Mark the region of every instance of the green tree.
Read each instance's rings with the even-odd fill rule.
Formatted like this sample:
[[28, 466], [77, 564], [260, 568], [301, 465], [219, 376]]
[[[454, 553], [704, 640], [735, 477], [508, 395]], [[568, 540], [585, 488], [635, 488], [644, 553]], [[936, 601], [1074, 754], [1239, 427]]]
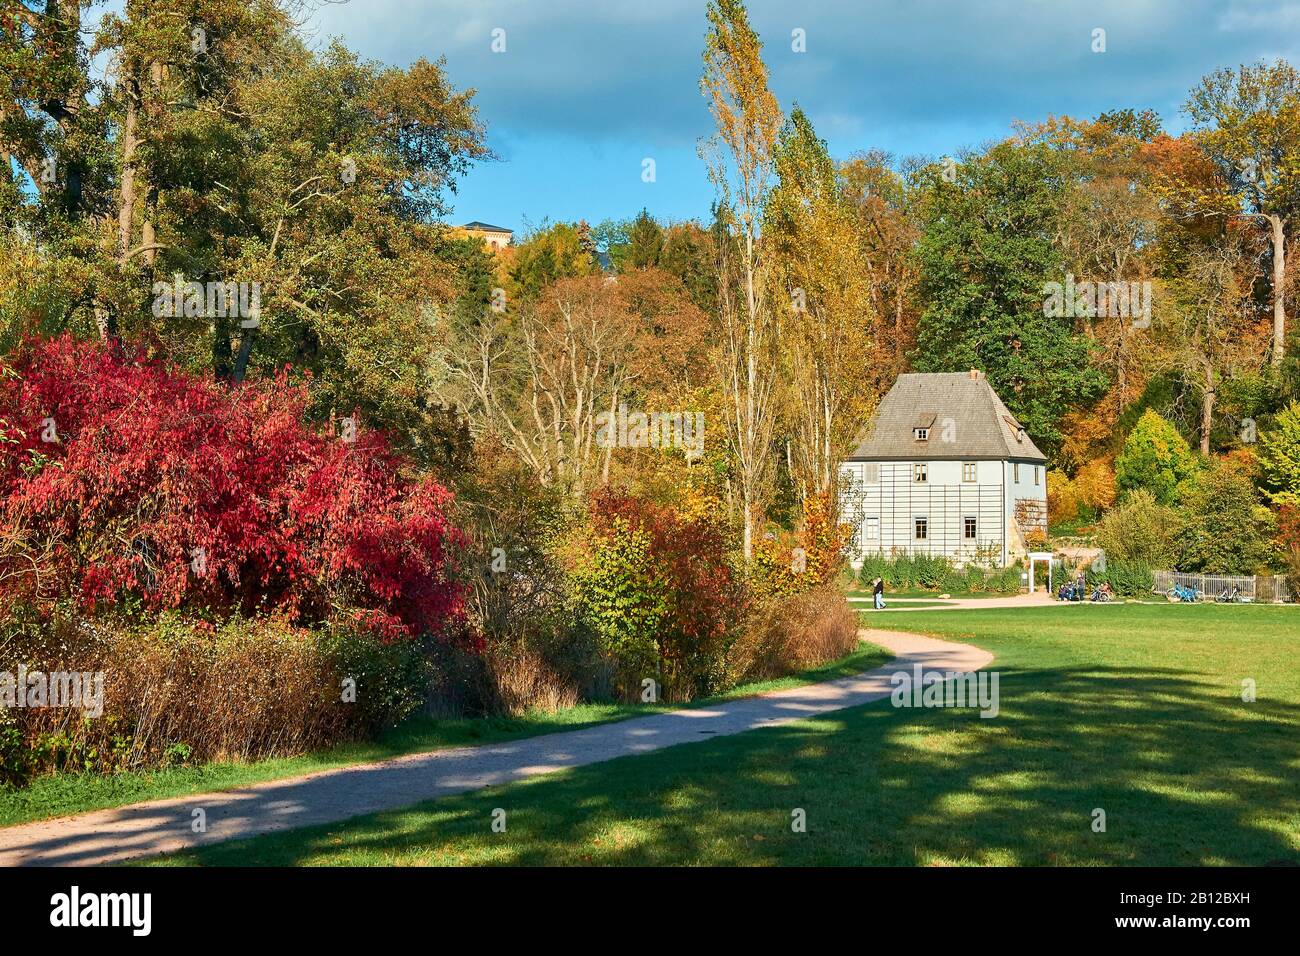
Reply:
[[[294, 27], [292, 3], [277, 0], [131, 0], [103, 18], [96, 35], [76, 28], [78, 3], [68, 0], [38, 13], [24, 5], [17, 32], [2, 31], [0, 57], [20, 64], [27, 86], [9, 87], [16, 100], [0, 99], [0, 149], [23, 168], [53, 157], [56, 169], [73, 154], [55, 132], [57, 122], [36, 112], [38, 92], [57, 113], [75, 113], [80, 201], [56, 230], [29, 224], [54, 222], [45, 210], [54, 191], [0, 189], [0, 217], [9, 226], [0, 242], [0, 310], [16, 300], [17, 314], [5, 315], [4, 339], [19, 331], [58, 331], [51, 312], [77, 334], [154, 340], [176, 362], [232, 381], [285, 368], [306, 374], [319, 418], [360, 412], [365, 423], [391, 428], [401, 444], [423, 456], [451, 435], [445, 410], [429, 404], [427, 382], [435, 331], [422, 304], [449, 304], [458, 294], [459, 277], [443, 242], [447, 195], [473, 160], [489, 155], [469, 93], [453, 89], [441, 64], [422, 60], [402, 69], [363, 61], [337, 43], [315, 53]], [[261, 302], [256, 328], [224, 309], [177, 314], [158, 308], [160, 293], [180, 282], [258, 287]], [[34, 257], [52, 286], [44, 302], [5, 296], [10, 262]], [[102, 51], [114, 65], [89, 95], [90, 51]], [[41, 73], [57, 59], [59, 77]]]
[[923, 215], [926, 225], [916, 251], [920, 269], [919, 288], [925, 307], [918, 324], [914, 366], [918, 371], [935, 372], [981, 368], [1025, 429], [1051, 453], [1062, 442], [1058, 424], [1069, 409], [1096, 399], [1106, 387], [1105, 375], [1093, 365], [1090, 339], [1075, 332], [1072, 316], [1052, 315], [1045, 304], [1046, 283], [1064, 279], [1062, 258], [1053, 241], [1060, 223], [1064, 190], [1058, 158], [1047, 145], [1003, 143], [954, 167], [929, 167], [924, 173]]
[[1280, 559], [1280, 553], [1273, 541], [1276, 531], [1276, 519], [1272, 512], [1262, 504], [1251, 478], [1232, 464], [1219, 459], [1205, 470], [1191, 486], [1182, 509], [1185, 517], [1180, 534], [1181, 570], [1215, 574], [1253, 574], [1270, 570]]
[[644, 208], [633, 221], [628, 231], [628, 252], [621, 269], [635, 269], [659, 266], [664, 244], [663, 230]]
[[575, 278], [593, 274], [599, 268], [586, 244], [590, 231], [584, 234], [579, 223], [557, 223], [549, 225], [544, 223], [517, 246], [510, 274], [515, 298], [533, 302], [548, 286], [563, 278]]
[[622, 272], [629, 249], [629, 231], [631, 223], [627, 220], [606, 219], [591, 228], [591, 236], [598, 252], [604, 255], [605, 266], [616, 273]]
[[1160, 503], [1148, 489], [1141, 488], [1135, 490], [1122, 502], [1107, 512], [1098, 525], [1096, 535], [1098, 545], [1104, 549], [1108, 560], [1140, 564], [1155, 568], [1170, 569], [1177, 565], [1179, 536], [1183, 518], [1177, 509]]
[[1261, 484], [1269, 501], [1276, 505], [1300, 505], [1300, 402], [1293, 402], [1276, 416], [1274, 427], [1260, 434], [1257, 455], [1261, 473]]
[[712, 313], [717, 305], [717, 280], [715, 259], [716, 255], [713, 235], [694, 221], [669, 226], [665, 232], [664, 245], [660, 260], [660, 267], [680, 280], [687, 290], [694, 304], [707, 313]]
[[1198, 472], [1197, 462], [1189, 445], [1172, 424], [1153, 410], [1147, 409], [1126, 439], [1122, 450], [1115, 462], [1116, 483], [1124, 491], [1147, 490], [1161, 505], [1177, 504], [1187, 491], [1188, 483]]

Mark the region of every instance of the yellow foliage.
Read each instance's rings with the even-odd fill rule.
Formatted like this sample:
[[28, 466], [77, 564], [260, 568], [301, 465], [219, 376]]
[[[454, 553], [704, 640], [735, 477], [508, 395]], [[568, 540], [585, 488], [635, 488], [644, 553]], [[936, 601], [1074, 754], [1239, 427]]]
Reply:
[[1069, 519], [1091, 512], [1103, 511], [1113, 505], [1116, 498], [1116, 485], [1112, 460], [1106, 458], [1099, 458], [1086, 462], [1072, 479], [1060, 471], [1049, 471], [1047, 478], [1047, 493], [1049, 513], [1059, 519]]

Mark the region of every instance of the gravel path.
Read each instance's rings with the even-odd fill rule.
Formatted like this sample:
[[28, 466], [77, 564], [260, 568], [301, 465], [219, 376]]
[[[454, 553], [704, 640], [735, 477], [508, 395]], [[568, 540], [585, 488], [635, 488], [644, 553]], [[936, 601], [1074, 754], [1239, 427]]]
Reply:
[[[1061, 602], [1044, 589], [1031, 594], [1026, 593], [1003, 597], [971, 598], [942, 598], [937, 594], [933, 596], [891, 599], [889, 595], [885, 595], [886, 606], [881, 613], [893, 613], [903, 611], [925, 612], [946, 610], [1012, 608], [1054, 606], [1078, 606], [1071, 602]], [[874, 611], [871, 597], [861, 598], [848, 598], [852, 607], [858, 610]], [[942, 602], [937, 605], [921, 606], [919, 602]], [[917, 606], [909, 606], [909, 602], [917, 602]]]
[[[897, 655], [889, 664], [858, 675], [697, 708], [674, 711], [496, 745], [440, 750], [254, 785], [241, 789], [151, 802], [0, 829], [0, 866], [110, 864], [194, 846], [336, 821], [585, 765], [794, 721], [888, 697], [890, 675], [919, 663], [926, 669], [966, 672], [985, 667], [993, 655], [968, 645], [897, 632], [864, 629], [860, 635]], [[206, 812], [206, 833], [192, 833], [193, 810]]]

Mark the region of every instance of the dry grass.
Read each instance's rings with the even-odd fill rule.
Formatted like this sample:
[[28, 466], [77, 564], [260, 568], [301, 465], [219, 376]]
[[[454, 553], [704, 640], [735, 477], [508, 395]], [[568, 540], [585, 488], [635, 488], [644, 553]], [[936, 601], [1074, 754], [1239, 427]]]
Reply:
[[810, 669], [840, 658], [852, 652], [857, 647], [857, 619], [839, 591], [832, 589], [819, 589], [763, 604], [752, 614], [745, 632], [732, 649], [732, 672], [737, 683], [775, 678]]
[[485, 673], [491, 695], [499, 711], [510, 716], [519, 716], [531, 710], [550, 712], [575, 706], [580, 698], [577, 686], [563, 678], [536, 652], [525, 646], [505, 648], [499, 647], [490, 649], [484, 656]]
[[[5, 720], [19, 735], [4, 756], [6, 776], [17, 778], [52, 770], [109, 772], [182, 763], [259, 759], [296, 754], [364, 737], [375, 725], [419, 704], [419, 682], [404, 690], [395, 684], [411, 676], [387, 665], [394, 652], [382, 650], [377, 660], [364, 664], [354, 648], [346, 653], [322, 646], [320, 635], [268, 621], [247, 622], [212, 633], [175, 623], [131, 630], [85, 619], [63, 624], [35, 638], [7, 642], [2, 669], [14, 671], [20, 662], [30, 671], [103, 672], [103, 716], [89, 720], [84, 708], [20, 708], [9, 711]], [[357, 681], [356, 703], [343, 702], [343, 678]]]

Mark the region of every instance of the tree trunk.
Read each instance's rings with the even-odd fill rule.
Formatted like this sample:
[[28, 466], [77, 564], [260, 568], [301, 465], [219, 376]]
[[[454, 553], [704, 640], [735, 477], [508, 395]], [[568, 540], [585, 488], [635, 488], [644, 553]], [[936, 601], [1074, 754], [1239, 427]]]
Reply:
[[[144, 215], [141, 230], [142, 244], [145, 248], [145, 263], [149, 267], [151, 281], [157, 257], [155, 225], [159, 195], [156, 177], [150, 177], [151, 181], [146, 189]], [[162, 101], [163, 64], [155, 59], [150, 66], [151, 95], [148, 104], [149, 129], [156, 129]]]
[[753, 553], [753, 511], [748, 490], [745, 487], [742, 500], [743, 516], [743, 553], [744, 559], [747, 564], [752, 561]]
[[1202, 454], [1208, 456], [1210, 452], [1210, 441], [1213, 422], [1213, 413], [1216, 397], [1213, 367], [1206, 363], [1205, 370], [1205, 383], [1202, 400], [1200, 450]]
[[1272, 365], [1276, 368], [1281, 366], [1284, 357], [1285, 343], [1285, 244], [1284, 221], [1279, 215], [1274, 214], [1267, 217], [1271, 226], [1273, 265], [1272, 287], [1273, 299], [1273, 342]]
[[233, 376], [233, 382], [237, 384], [242, 383], [245, 377], [255, 334], [255, 328], [243, 328], [239, 350], [236, 358]]
[[133, 230], [133, 219], [136, 200], [136, 171], [138, 144], [136, 132], [138, 105], [138, 96], [134, 84], [128, 81], [126, 85], [126, 111], [121, 135], [122, 147], [121, 176], [118, 220], [119, 224], [118, 251], [119, 265], [126, 266]]

